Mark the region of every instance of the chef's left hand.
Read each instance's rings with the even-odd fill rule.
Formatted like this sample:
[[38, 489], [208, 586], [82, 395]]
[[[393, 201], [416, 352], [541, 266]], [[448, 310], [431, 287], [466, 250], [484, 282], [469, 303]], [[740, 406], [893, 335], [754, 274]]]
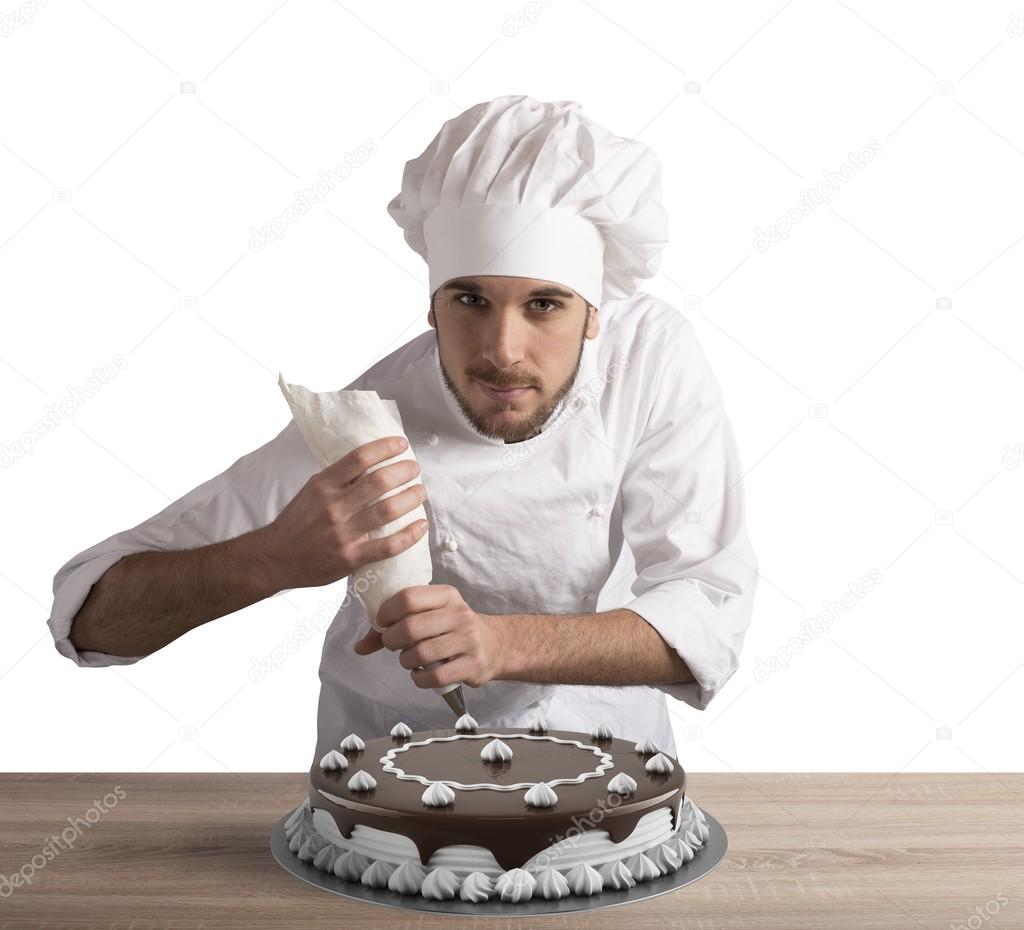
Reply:
[[[371, 629], [353, 647], [357, 654], [368, 655], [383, 647], [398, 652], [400, 665], [411, 670], [412, 681], [420, 688], [435, 688], [460, 681], [472, 687], [479, 687], [496, 677], [503, 648], [497, 617], [477, 613], [468, 606], [457, 589], [449, 585], [422, 585], [404, 588], [384, 602], [377, 613], [377, 625], [385, 629], [382, 634]], [[445, 663], [432, 669], [418, 668], [438, 661]]]

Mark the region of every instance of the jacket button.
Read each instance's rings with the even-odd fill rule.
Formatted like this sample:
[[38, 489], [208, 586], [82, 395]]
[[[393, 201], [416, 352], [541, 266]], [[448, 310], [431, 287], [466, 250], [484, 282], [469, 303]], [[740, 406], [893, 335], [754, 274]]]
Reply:
[[437, 433], [431, 432], [427, 438], [427, 443], [431, 446], [437, 445], [439, 441], [439, 437]]
[[449, 552], [454, 552], [458, 549], [458, 545], [455, 539], [450, 537], [445, 540], [444, 544], [444, 548]]
[[602, 517], [604, 514], [604, 509], [600, 506], [595, 506], [589, 511], [589, 515], [593, 517]]

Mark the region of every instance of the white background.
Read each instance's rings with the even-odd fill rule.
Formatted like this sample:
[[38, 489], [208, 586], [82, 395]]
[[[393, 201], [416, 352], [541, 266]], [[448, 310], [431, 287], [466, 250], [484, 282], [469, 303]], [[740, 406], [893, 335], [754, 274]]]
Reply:
[[[197, 630], [131, 668], [80, 669], [56, 654], [46, 628], [53, 574], [73, 554], [149, 516], [276, 434], [289, 419], [275, 375], [325, 390], [341, 387], [382, 356], [426, 329], [426, 268], [385, 212], [406, 160], [419, 154], [444, 121], [472, 104], [509, 92], [577, 101], [602, 125], [651, 145], [662, 157], [672, 240], [650, 289], [694, 321], [725, 394], [745, 465], [751, 533], [763, 574], [741, 669], [704, 714], [674, 703], [680, 758], [690, 771], [1003, 771], [1022, 768], [1019, 711], [1024, 702], [1021, 513], [1024, 466], [1022, 283], [1024, 224], [1024, 3], [883, 3], [878, 0], [683, 5], [555, 0], [518, 6], [479, 2], [438, 6], [309, 0], [238, 3], [47, 2], [21, 22], [7, 0], [0, 21], [0, 394], [2, 508], [0, 694], [4, 717], [0, 764], [4, 770], [304, 770], [314, 746], [319, 640], [345, 585], [289, 592]], [[250, 249], [251, 230], [280, 219], [301, 188], [369, 144], [376, 152], [263, 250]], [[756, 238], [859, 150], [874, 143], [877, 153], [764, 251]], [[317, 634], [258, 683], [248, 671], [304, 629]], [[829, 628], [806, 625], [831, 608]], [[848, 593], [875, 573], [871, 592]]]

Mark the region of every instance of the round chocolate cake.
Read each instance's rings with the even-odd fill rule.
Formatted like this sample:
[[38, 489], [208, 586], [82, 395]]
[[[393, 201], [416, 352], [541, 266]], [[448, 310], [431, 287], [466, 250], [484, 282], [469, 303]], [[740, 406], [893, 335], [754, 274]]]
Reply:
[[311, 769], [308, 797], [285, 821], [290, 850], [322, 871], [372, 887], [439, 899], [456, 898], [481, 904], [493, 897], [511, 901], [593, 894], [627, 888], [673, 871], [692, 859], [709, 835], [705, 817], [685, 796], [685, 775], [677, 760], [649, 741], [636, 742], [615, 737], [604, 725], [588, 734], [548, 729], [543, 720], [535, 720], [528, 729], [481, 727], [467, 714], [453, 728], [413, 732], [403, 723], [396, 724], [390, 736], [365, 741], [351, 733]]

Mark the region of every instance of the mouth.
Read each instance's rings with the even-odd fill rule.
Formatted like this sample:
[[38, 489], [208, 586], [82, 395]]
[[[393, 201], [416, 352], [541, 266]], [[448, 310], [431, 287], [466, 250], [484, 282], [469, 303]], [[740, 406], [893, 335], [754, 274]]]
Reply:
[[531, 386], [524, 386], [509, 388], [499, 389], [477, 379], [473, 379], [487, 397], [493, 400], [508, 402], [517, 400], [525, 396], [529, 392], [536, 389]]

